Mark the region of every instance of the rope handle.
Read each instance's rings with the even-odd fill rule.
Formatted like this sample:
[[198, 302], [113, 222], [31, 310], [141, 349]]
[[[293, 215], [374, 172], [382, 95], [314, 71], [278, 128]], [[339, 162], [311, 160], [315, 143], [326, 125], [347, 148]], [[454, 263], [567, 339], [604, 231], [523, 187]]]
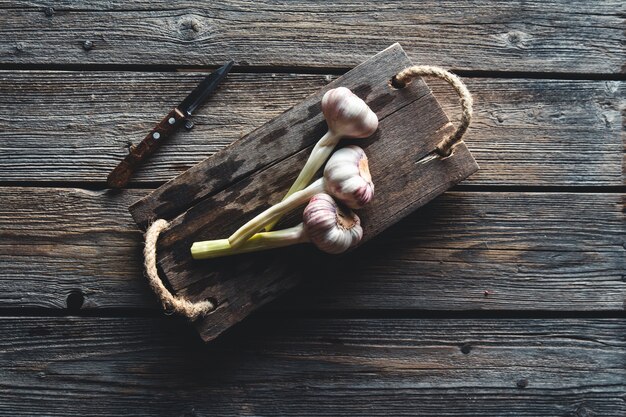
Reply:
[[391, 81], [391, 85], [396, 88], [403, 88], [416, 78], [420, 76], [431, 76], [439, 78], [450, 84], [459, 95], [462, 112], [461, 120], [457, 129], [453, 134], [439, 143], [436, 147], [436, 151], [440, 156], [445, 157], [451, 155], [453, 147], [460, 142], [471, 122], [473, 110], [473, 100], [471, 94], [459, 77], [440, 67], [424, 65], [417, 65], [406, 68], [395, 75]]
[[169, 223], [165, 220], [159, 219], [149, 226], [145, 234], [144, 263], [147, 278], [151, 287], [159, 298], [165, 310], [185, 316], [192, 320], [209, 313], [215, 309], [215, 305], [211, 302], [207, 300], [198, 302], [192, 302], [180, 297], [173, 295], [165, 286], [159, 276], [156, 264], [156, 244], [160, 233], [169, 227]]

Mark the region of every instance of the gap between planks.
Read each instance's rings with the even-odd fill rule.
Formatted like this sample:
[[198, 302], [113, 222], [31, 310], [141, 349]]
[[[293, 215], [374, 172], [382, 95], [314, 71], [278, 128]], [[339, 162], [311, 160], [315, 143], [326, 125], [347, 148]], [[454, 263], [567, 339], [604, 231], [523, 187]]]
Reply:
[[[571, 185], [549, 186], [538, 185], [536, 186], [514, 185], [468, 185], [461, 182], [447, 191], [462, 192], [509, 193], [513, 192], [524, 193], [556, 193], [594, 194], [598, 193], [617, 194], [626, 193], [626, 185], [622, 186], [599, 185], [595, 186], [579, 186]], [[32, 181], [0, 181], [0, 187], [41, 188], [72, 188], [81, 190], [97, 192], [104, 192], [110, 189], [105, 182], [57, 181], [38, 182]], [[151, 192], [168, 181], [157, 181], [155, 182], [146, 182], [132, 183], [123, 189], [131, 191], [136, 190], [145, 190]]]
[[[311, 309], [289, 310], [289, 319], [313, 319], [324, 320], [347, 319], [367, 319], [384, 320], [407, 319], [440, 320], [460, 319], [475, 320], [509, 319], [530, 320], [578, 319], [613, 319], [626, 318], [626, 310], [589, 311], [579, 310], [562, 311], [548, 310], [434, 310], [412, 309], [335, 309], [329, 310]], [[159, 307], [151, 308], [146, 307], [128, 308], [71, 309], [67, 308], [42, 308], [0, 307], [0, 317], [4, 318], [37, 317], [116, 318], [162, 318], [171, 317]], [[285, 310], [275, 306], [271, 305], [252, 314], [247, 320], [280, 320], [285, 318]]]
[[[212, 72], [221, 65], [193, 66], [144, 65], [140, 64], [22, 64], [0, 63], [0, 71], [10, 72], [31, 71], [95, 72], [126, 72], [149, 73], [159, 73]], [[497, 71], [456, 69], [452, 66], [447, 69], [461, 77], [472, 78], [559, 80], [605, 81], [626, 81], [626, 73], [587, 73], [532, 71]], [[229, 72], [233, 74], [286, 74], [309, 75], [326, 75], [341, 76], [353, 68], [350, 67], [341, 68], [325, 67], [269, 66], [248, 66], [234, 65]]]

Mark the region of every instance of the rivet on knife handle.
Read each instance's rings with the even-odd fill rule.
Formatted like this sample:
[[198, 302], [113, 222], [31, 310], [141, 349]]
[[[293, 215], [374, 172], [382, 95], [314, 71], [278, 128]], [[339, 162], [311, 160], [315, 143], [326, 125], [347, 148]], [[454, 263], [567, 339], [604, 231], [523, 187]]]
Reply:
[[125, 186], [128, 182], [137, 166], [156, 150], [164, 140], [174, 132], [178, 126], [184, 122], [186, 118], [184, 114], [176, 108], [167, 114], [143, 140], [137, 145], [132, 145], [129, 150], [129, 154], [125, 157], [109, 175], [107, 179], [108, 186], [112, 188], [120, 188]]

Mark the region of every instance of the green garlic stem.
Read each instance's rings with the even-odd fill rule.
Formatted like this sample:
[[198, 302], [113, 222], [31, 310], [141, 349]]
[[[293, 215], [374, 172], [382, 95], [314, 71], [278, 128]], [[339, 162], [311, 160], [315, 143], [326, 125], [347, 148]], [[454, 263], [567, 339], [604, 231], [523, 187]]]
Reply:
[[208, 259], [271, 249], [283, 247], [301, 243], [308, 242], [308, 239], [304, 231], [303, 223], [287, 229], [277, 231], [258, 233], [254, 235], [240, 246], [236, 248], [231, 247], [227, 239], [223, 239], [195, 242], [191, 245], [191, 254], [194, 259]]
[[279, 216], [284, 214], [309, 201], [314, 195], [324, 191], [324, 180], [320, 178], [304, 189], [296, 192], [291, 195], [286, 199], [275, 205], [267, 209], [246, 223], [228, 238], [231, 247], [235, 248], [242, 247], [243, 243], [264, 227], [267, 224]]
[[[283, 199], [284, 200], [294, 193], [303, 189], [308, 186], [316, 172], [318, 171], [328, 158], [336, 146], [340, 138], [340, 136], [328, 131], [316, 144], [311, 152], [307, 161], [294, 182]], [[270, 231], [280, 219], [283, 216], [278, 216], [277, 218], [267, 225], [266, 224], [265, 231]]]

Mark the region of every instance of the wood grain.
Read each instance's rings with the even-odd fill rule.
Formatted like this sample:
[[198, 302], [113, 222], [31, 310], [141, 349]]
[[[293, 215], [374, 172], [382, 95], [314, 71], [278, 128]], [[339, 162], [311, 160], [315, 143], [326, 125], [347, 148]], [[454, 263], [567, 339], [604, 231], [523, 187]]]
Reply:
[[[177, 104], [202, 79], [202, 75], [192, 73], [9, 71], [0, 71], [0, 151], [0, 181], [58, 182], [62, 181], [104, 183], [108, 174], [127, 152], [129, 143], [137, 143], [171, 107]], [[621, 111], [626, 107], [626, 83], [619, 81], [580, 81], [521, 79], [466, 78], [466, 82], [475, 99], [475, 117], [465, 140], [482, 168], [465, 183], [474, 185], [575, 186], [605, 185], [616, 186], [625, 185], [622, 170], [624, 140]], [[133, 179], [134, 184], [161, 182], [170, 179], [291, 107], [334, 78], [324, 75], [266, 74], [230, 74], [223, 87], [194, 116], [194, 130], [179, 132], [142, 167]], [[428, 78], [427, 82], [450, 117], [459, 113], [457, 96], [450, 88]]]
[[[625, 236], [623, 178], [625, 85], [623, 80], [625, 48], [624, 5], [621, 1], [394, 1], [389, 2], [183, 1], [20, 1], [0, 0], [0, 91], [0, 265], [0, 415], [21, 416], [206, 416], [275, 415], [308, 416], [381, 415], [465, 416], [625, 416]], [[62, 187], [103, 188], [107, 174], [136, 142], [201, 80], [203, 74], [151, 72], [183, 67], [196, 71], [236, 59], [239, 71], [262, 72], [231, 74], [225, 86], [194, 116], [195, 130], [179, 133], [142, 168], [133, 184], [153, 189], [293, 106], [340, 74], [396, 40], [402, 43], [414, 62], [463, 69], [481, 78], [465, 78], [476, 100], [476, 113], [466, 141], [482, 168], [467, 185], [549, 187], [560, 192], [500, 192], [503, 188], [473, 188], [484, 192], [448, 192], [362, 248], [343, 265], [329, 265], [330, 273], [308, 282], [270, 306], [269, 311], [246, 320], [207, 347], [188, 324], [173, 318], [151, 318], [161, 311], [141, 274], [141, 237], [126, 208], [149, 190], [95, 191]], [[118, 318], [61, 317], [69, 293], [84, 293], [83, 314]], [[446, 86], [427, 80], [450, 117], [459, 112], [455, 96]], [[458, 310], [488, 310], [491, 319], [415, 319], [440, 315], [427, 310], [444, 310], [441, 315], [466, 316]], [[590, 316], [598, 314], [616, 319], [547, 319], [551, 316]], [[544, 317], [536, 320], [502, 318], [512, 316]]]
[[[475, 0], [467, 2], [428, 0], [416, 4], [410, 1], [368, 2], [341, 0], [330, 3], [320, 0], [298, 4], [287, 2], [237, 0], [215, 3], [207, 0], [176, 2], [145, 0], [133, 2], [132, 10], [124, 1], [92, 0], [78, 3], [67, 1], [48, 2], [14, 1], [0, 3], [0, 63], [188, 65], [220, 65], [233, 58], [241, 66], [331, 68], [352, 67], [395, 41], [402, 43], [415, 62], [469, 70], [544, 71], [588, 73], [622, 73], [626, 53], [624, 29], [624, 3], [618, 0], [597, 2], [560, 0], [521, 2]], [[52, 5], [54, 14], [48, 17], [43, 10]], [[84, 41], [92, 41], [92, 48], [85, 50]]]
[[253, 319], [211, 344], [204, 347], [181, 321], [169, 318], [26, 318], [0, 317], [0, 367], [0, 413], [16, 416], [46, 415], [55, 416], [117, 416], [131, 413], [136, 416], [254, 416], [264, 415], [315, 416], [378, 415], [464, 416], [622, 416], [626, 413], [623, 397], [626, 387], [625, 321], [617, 319], [507, 320], [325, 319]]
[[[409, 310], [479, 310], [624, 311], [626, 258], [623, 244], [626, 236], [623, 208], [624, 195], [609, 193], [447, 192], [354, 253], [353, 258], [342, 265], [329, 265], [329, 274], [309, 281], [274, 305], [272, 309]], [[158, 310], [158, 306], [142, 274], [141, 263], [142, 238], [126, 208], [148, 190], [96, 191], [64, 188], [0, 187], [0, 201], [0, 308], [65, 308], [67, 295], [76, 289], [85, 295], [84, 309], [96, 311], [114, 308]]]

